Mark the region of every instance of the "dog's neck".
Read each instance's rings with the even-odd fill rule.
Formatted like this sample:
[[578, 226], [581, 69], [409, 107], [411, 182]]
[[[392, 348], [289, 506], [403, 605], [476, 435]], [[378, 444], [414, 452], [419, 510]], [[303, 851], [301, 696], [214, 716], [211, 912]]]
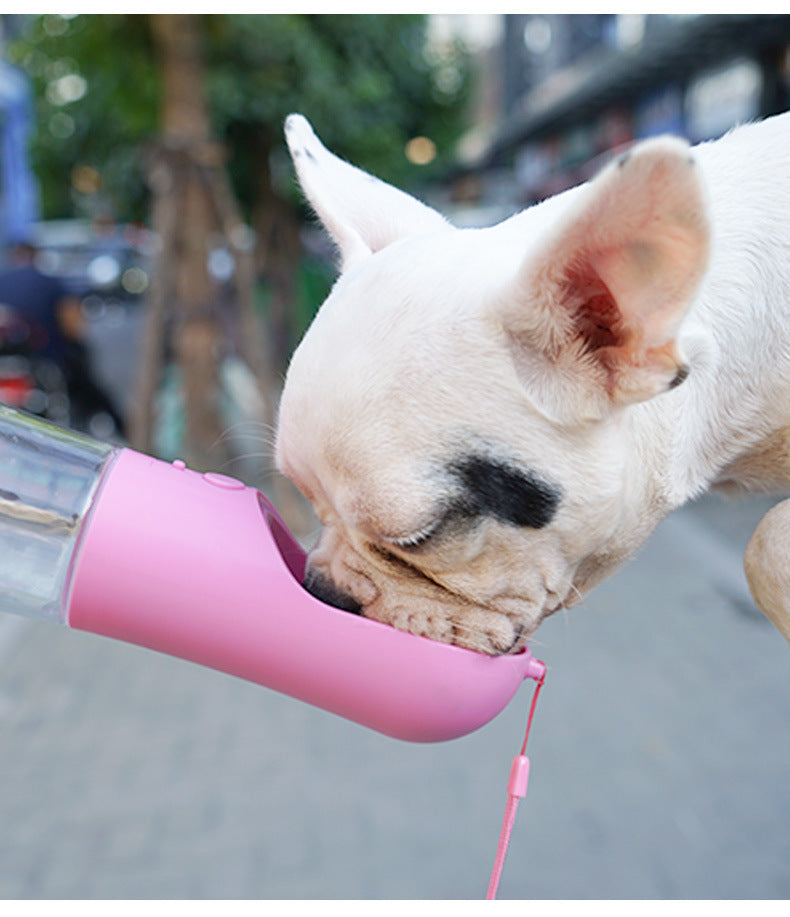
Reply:
[[618, 526], [601, 550], [588, 557], [577, 571], [574, 582], [580, 593], [586, 593], [636, 552], [664, 517], [675, 509], [713, 487], [731, 494], [790, 490], [790, 397], [780, 394], [775, 384], [766, 382], [758, 366], [750, 376], [748, 368], [742, 365], [725, 386], [722, 365], [730, 367], [722, 342], [696, 335], [689, 337], [688, 348], [690, 371], [688, 379], [674, 391], [629, 409], [630, 454], [623, 468], [627, 479]]
[[766, 335], [765, 328], [774, 325], [765, 316], [755, 315], [755, 302], [782, 302], [756, 287], [766, 279], [760, 276], [750, 285], [744, 284], [737, 297], [718, 297], [714, 282], [703, 287], [683, 341], [690, 375], [678, 389], [633, 408], [633, 441], [640, 457], [636, 464], [645, 472], [644, 490], [668, 512], [712, 487], [734, 492], [785, 490], [790, 482], [790, 333]]

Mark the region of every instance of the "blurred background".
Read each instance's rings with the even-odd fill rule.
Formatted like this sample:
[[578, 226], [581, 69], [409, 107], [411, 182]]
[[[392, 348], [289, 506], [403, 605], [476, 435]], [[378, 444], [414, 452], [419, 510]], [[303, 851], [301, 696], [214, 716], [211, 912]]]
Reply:
[[[305, 113], [330, 149], [430, 202], [462, 226], [484, 226], [589, 177], [614, 152], [637, 139], [670, 131], [698, 142], [790, 107], [790, 15], [54, 15], [0, 14], [0, 401], [153, 454], [232, 474], [268, 492], [293, 528], [306, 537], [315, 525], [308, 509], [271, 467], [272, 426], [287, 359], [334, 280], [334, 254], [300, 199], [282, 136], [282, 121], [291, 110]], [[507, 769], [523, 732], [526, 693], [482, 733], [444, 746], [408, 747], [258, 688], [154, 654], [20, 620], [0, 621], [0, 892], [6, 898], [476, 898], [484, 893], [501, 817]], [[790, 667], [786, 647], [753, 606], [740, 569], [741, 551], [770, 498], [731, 504], [707, 497], [666, 521], [637, 560], [578, 609], [543, 626], [536, 652], [549, 662], [550, 678], [532, 736], [533, 786], [520, 815], [502, 886], [504, 898], [782, 898], [790, 895]], [[25, 308], [30, 283], [42, 295], [38, 308]]]

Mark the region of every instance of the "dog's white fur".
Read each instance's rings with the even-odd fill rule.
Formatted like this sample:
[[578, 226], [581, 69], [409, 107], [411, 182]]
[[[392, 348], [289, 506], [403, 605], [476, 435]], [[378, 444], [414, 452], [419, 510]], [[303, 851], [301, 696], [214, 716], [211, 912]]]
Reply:
[[[311, 575], [320, 574], [363, 607], [364, 614], [418, 634], [492, 653], [513, 651], [557, 608], [572, 604], [634, 553], [665, 514], [712, 486], [749, 490], [784, 488], [790, 483], [790, 113], [693, 148], [676, 138], [640, 142], [588, 183], [537, 205], [489, 229], [457, 230], [426, 205], [338, 159], [323, 147], [304, 118], [291, 115], [285, 130], [302, 188], [341, 252], [342, 274], [292, 359], [280, 405], [277, 462], [312, 502], [325, 528], [309, 559]], [[458, 498], [458, 482], [446, 470], [470, 451], [532, 474], [561, 494], [553, 519], [530, 527], [488, 512], [465, 525], [438, 530], [442, 509]], [[751, 545], [747, 567], [756, 599], [790, 640], [787, 590], [769, 576], [790, 537], [771, 538], [776, 526]]]

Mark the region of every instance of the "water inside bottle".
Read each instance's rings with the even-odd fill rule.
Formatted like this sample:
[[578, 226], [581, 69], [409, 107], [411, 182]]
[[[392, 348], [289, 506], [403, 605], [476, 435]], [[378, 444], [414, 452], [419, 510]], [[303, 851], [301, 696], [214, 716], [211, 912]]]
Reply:
[[40, 619], [64, 621], [64, 588], [82, 522], [98, 485], [103, 467], [113, 452], [113, 447], [0, 405], [0, 611]]

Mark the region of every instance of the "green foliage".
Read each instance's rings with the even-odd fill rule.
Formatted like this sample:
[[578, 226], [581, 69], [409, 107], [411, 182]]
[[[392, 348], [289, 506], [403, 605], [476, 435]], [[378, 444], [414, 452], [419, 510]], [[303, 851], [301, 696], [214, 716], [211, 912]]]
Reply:
[[[10, 48], [11, 60], [26, 71], [32, 79], [36, 102], [37, 130], [31, 145], [32, 164], [39, 181], [44, 218], [59, 218], [83, 214], [89, 198], [93, 209], [108, 207], [136, 219], [145, 215], [145, 194], [140, 158], [142, 144], [156, 134], [158, 114], [158, 83], [145, 16], [92, 15], [88, 16], [30, 15], [26, 34]], [[102, 178], [98, 195], [78, 191], [72, 186], [73, 169], [78, 166], [94, 168]]]
[[469, 63], [460, 44], [429, 57], [426, 45], [427, 16], [419, 15], [287, 15], [253, 16], [223, 16], [212, 34], [210, 85], [217, 129], [231, 132], [235, 123], [260, 125], [276, 134], [278, 143], [285, 116], [294, 110], [306, 114], [327, 146], [383, 178], [405, 184], [426, 178], [425, 167], [411, 165], [403, 153], [406, 142], [415, 136], [426, 135], [438, 146], [434, 169], [451, 159], [453, 145], [463, 126], [463, 106], [469, 87]]
[[[232, 176], [242, 203], [254, 200], [261, 155], [274, 149], [274, 179], [277, 175], [277, 151], [283, 158], [282, 121], [291, 110], [307, 114], [328, 146], [385, 179], [407, 186], [425, 181], [452, 157], [453, 144], [463, 127], [463, 108], [469, 85], [469, 63], [460, 45], [430, 54], [426, 48], [426, 15], [286, 15], [215, 15], [206, 17], [207, 90], [217, 136], [228, 142]], [[142, 218], [146, 211], [141, 152], [157, 131], [159, 90], [158, 75], [146, 16], [139, 15], [30, 16], [27, 33], [11, 47], [12, 60], [31, 74], [36, 92], [38, 131], [30, 151], [41, 186], [45, 218], [80, 215], [100, 201], [125, 218]], [[437, 159], [429, 166], [415, 166], [403, 155], [406, 142], [417, 135], [428, 136], [437, 146]], [[76, 192], [71, 182], [75, 166], [89, 166], [101, 174], [101, 196]]]

